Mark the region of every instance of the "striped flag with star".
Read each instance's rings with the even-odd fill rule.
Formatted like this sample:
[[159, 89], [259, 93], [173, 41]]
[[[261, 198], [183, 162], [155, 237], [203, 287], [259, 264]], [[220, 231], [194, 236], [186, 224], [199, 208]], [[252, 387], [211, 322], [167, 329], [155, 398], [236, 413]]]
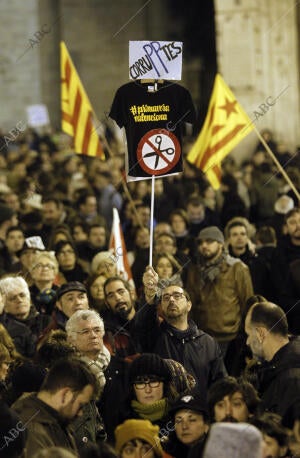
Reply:
[[94, 121], [93, 109], [75, 68], [66, 46], [64, 42], [60, 42], [60, 46], [61, 56], [60, 54], [61, 70], [61, 99], [62, 121], [62, 130], [73, 138], [73, 147], [76, 153], [83, 154], [89, 156], [97, 156], [105, 160], [105, 156], [97, 133]]
[[220, 187], [221, 175], [221, 162], [233, 149], [239, 143], [253, 130], [253, 123], [246, 113], [237, 101], [234, 95], [230, 89], [218, 73], [215, 78], [214, 84], [205, 121], [198, 137], [187, 156], [187, 160], [203, 171], [215, 190]]

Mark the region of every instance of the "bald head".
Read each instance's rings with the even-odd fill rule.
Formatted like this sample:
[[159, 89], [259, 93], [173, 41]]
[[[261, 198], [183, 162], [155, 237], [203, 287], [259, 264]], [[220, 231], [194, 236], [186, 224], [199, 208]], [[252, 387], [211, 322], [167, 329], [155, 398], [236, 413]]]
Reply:
[[247, 314], [245, 322], [245, 331], [247, 335], [247, 344], [251, 349], [253, 356], [258, 359], [270, 361], [278, 350], [289, 341], [288, 336], [288, 326], [286, 316], [283, 310], [277, 305], [270, 302], [258, 302], [250, 308]]
[[269, 332], [274, 334], [278, 334], [284, 337], [288, 336], [288, 326], [287, 319], [285, 313], [282, 308], [275, 304], [270, 302], [259, 302], [253, 305], [249, 310], [247, 316], [249, 316], [249, 322], [254, 326], [262, 326], [266, 328]]

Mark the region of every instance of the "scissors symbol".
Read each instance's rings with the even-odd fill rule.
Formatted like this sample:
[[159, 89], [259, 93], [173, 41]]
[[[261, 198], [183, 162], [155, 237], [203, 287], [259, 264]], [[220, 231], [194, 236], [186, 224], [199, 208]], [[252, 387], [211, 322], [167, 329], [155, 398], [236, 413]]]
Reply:
[[153, 151], [150, 152], [144, 155], [144, 158], [148, 157], [152, 157], [155, 156], [155, 170], [157, 167], [159, 162], [159, 158], [165, 159], [164, 158], [163, 153], [170, 155], [174, 154], [175, 151], [174, 148], [169, 147], [164, 149], [161, 149], [162, 141], [162, 137], [161, 135], [157, 135], [154, 141], [158, 146], [157, 150]]

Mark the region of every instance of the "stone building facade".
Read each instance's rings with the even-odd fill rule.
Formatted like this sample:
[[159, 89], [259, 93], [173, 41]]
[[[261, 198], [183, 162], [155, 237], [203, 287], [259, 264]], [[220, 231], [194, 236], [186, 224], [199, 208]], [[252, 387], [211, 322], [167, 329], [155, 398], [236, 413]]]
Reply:
[[[170, 40], [174, 31], [180, 31], [180, 24], [175, 24], [170, 15], [169, 0], [27, 0], [23, 2], [12, 0], [0, 3], [2, 46], [0, 52], [0, 91], [1, 97], [0, 126], [7, 131], [21, 121], [26, 122], [26, 106], [44, 102], [48, 108], [52, 125], [56, 128], [60, 128], [60, 79], [59, 42], [64, 39], [99, 120], [105, 119], [117, 87], [128, 81], [128, 40]], [[257, 122], [257, 129], [268, 127], [287, 143], [292, 152], [300, 143], [299, 124], [299, 17], [300, 3], [292, 0], [215, 0], [216, 49], [218, 69], [250, 117], [254, 111], [272, 97], [276, 102]], [[206, 71], [198, 57], [189, 58], [189, 50], [184, 48], [183, 71], [183, 83], [191, 92], [196, 104], [201, 104], [202, 99], [208, 102], [209, 92], [201, 87], [201, 74]], [[242, 157], [256, 140], [251, 133], [242, 143]], [[176, 2], [184, 8], [188, 8], [189, 2]], [[199, 27], [203, 26], [199, 17]]]

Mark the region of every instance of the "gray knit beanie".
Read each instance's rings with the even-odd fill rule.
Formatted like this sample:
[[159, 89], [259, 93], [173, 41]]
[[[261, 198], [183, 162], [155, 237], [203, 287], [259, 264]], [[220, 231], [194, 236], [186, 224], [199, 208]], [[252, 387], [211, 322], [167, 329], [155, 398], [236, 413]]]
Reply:
[[262, 446], [263, 442], [262, 435], [256, 427], [247, 423], [228, 423], [220, 422], [212, 425], [206, 445], [203, 458], [262, 458]]
[[222, 244], [224, 244], [224, 236], [221, 230], [216, 226], [210, 226], [201, 230], [198, 235], [197, 240], [205, 240], [210, 239], [218, 242]]

